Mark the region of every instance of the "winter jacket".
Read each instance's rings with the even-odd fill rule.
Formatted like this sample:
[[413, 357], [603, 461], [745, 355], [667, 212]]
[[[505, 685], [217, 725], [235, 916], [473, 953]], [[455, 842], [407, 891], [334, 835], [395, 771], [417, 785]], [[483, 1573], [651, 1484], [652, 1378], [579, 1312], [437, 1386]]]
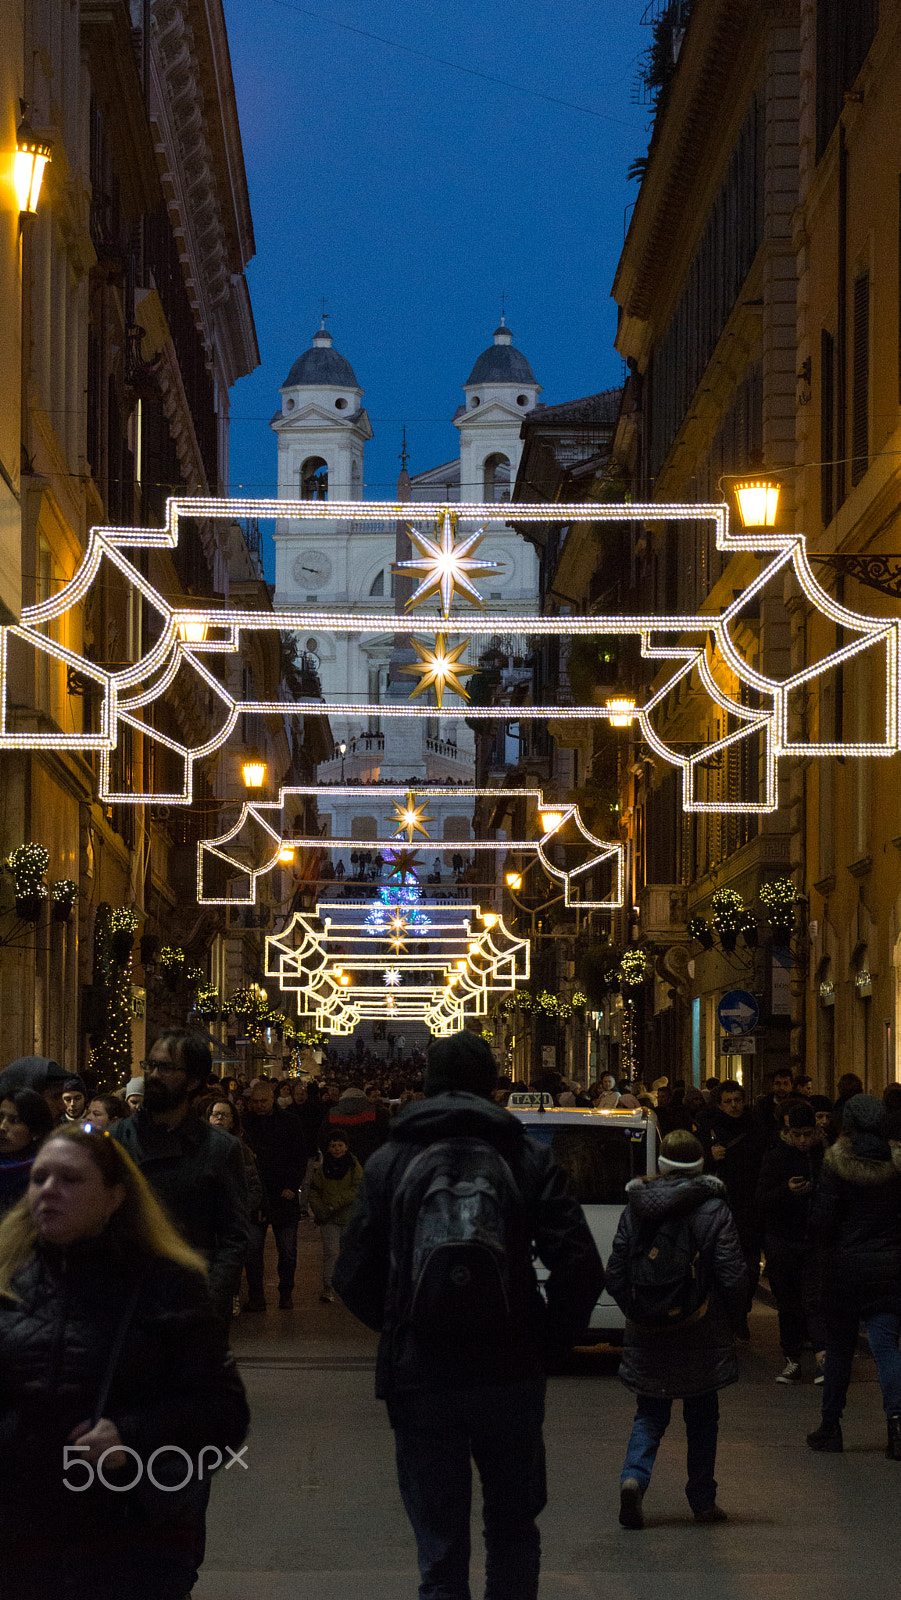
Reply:
[[817, 1143], [810, 1151], [800, 1151], [790, 1144], [783, 1133], [767, 1148], [760, 1171], [756, 1194], [756, 1204], [765, 1240], [786, 1244], [801, 1253], [807, 1245], [812, 1193], [796, 1194], [789, 1187], [791, 1177], [802, 1177], [816, 1185], [823, 1159], [823, 1147]]
[[346, 1137], [350, 1149], [358, 1161], [364, 1166], [373, 1153], [382, 1145], [387, 1137], [391, 1120], [385, 1108], [370, 1101], [363, 1092], [357, 1089], [348, 1089], [341, 1096], [337, 1104], [332, 1106], [323, 1120], [319, 1130], [318, 1145], [321, 1150], [327, 1149], [330, 1132], [337, 1129]]
[[318, 1166], [313, 1170], [309, 1193], [309, 1206], [314, 1219], [318, 1224], [329, 1223], [344, 1225], [348, 1222], [363, 1176], [363, 1169], [356, 1159], [352, 1157], [352, 1164], [342, 1178], [329, 1178], [325, 1177], [323, 1166]]
[[[264, 1192], [265, 1212], [274, 1223], [293, 1221], [299, 1214], [298, 1192], [306, 1174], [306, 1149], [300, 1125], [292, 1113], [275, 1107], [270, 1114], [247, 1114], [244, 1119], [244, 1138], [255, 1157]], [[291, 1190], [291, 1198], [286, 1198], [285, 1190]]]
[[248, 1217], [253, 1221], [258, 1219], [265, 1206], [265, 1196], [262, 1182], [254, 1153], [243, 1138], [239, 1140], [244, 1167], [247, 1195]]
[[814, 1201], [810, 1222], [810, 1236], [823, 1252], [825, 1309], [833, 1305], [853, 1311], [855, 1320], [888, 1311], [901, 1316], [901, 1145], [892, 1144], [887, 1160], [859, 1156], [847, 1136], [842, 1135], [825, 1153], [821, 1180]]
[[[738, 1118], [730, 1117], [716, 1108], [710, 1116], [703, 1140], [705, 1148], [707, 1170], [724, 1184], [733, 1214], [741, 1225], [755, 1216], [755, 1197], [764, 1151], [764, 1138], [759, 1124], [749, 1110], [744, 1110]], [[714, 1145], [725, 1148], [725, 1156], [715, 1161], [710, 1151]]]
[[209, 1267], [209, 1291], [221, 1314], [228, 1316], [240, 1282], [249, 1236], [247, 1193], [244, 1163], [239, 1143], [232, 1135], [191, 1114], [174, 1130], [155, 1123], [143, 1106], [132, 1116], [112, 1124], [109, 1131], [132, 1157], [186, 1240], [204, 1255]]
[[[179, 1445], [195, 1462], [202, 1446], [237, 1449], [247, 1433], [248, 1411], [242, 1383], [228, 1350], [224, 1323], [214, 1310], [201, 1276], [171, 1261], [155, 1258], [127, 1259], [103, 1236], [61, 1249], [40, 1247], [12, 1281], [16, 1298], [0, 1297], [0, 1531], [19, 1548], [69, 1547], [83, 1540], [124, 1538], [165, 1545], [167, 1524], [185, 1518], [184, 1498], [160, 1492], [148, 1506], [139, 1493], [106, 1489], [97, 1482], [81, 1494], [69, 1491], [62, 1480], [82, 1484], [85, 1469], [66, 1471], [63, 1450], [71, 1430], [92, 1417], [108, 1367], [113, 1342], [136, 1283], [141, 1283], [138, 1299], [115, 1369], [103, 1413], [115, 1423], [123, 1442], [146, 1463], [160, 1445]], [[162, 1482], [174, 1459], [159, 1458], [155, 1469]], [[136, 1471], [130, 1456], [121, 1481], [130, 1482]], [[184, 1457], [175, 1457], [179, 1480], [185, 1475]], [[116, 1474], [107, 1464], [106, 1473], [114, 1483]]]
[[[747, 1271], [723, 1184], [712, 1176], [683, 1177], [667, 1175], [651, 1179], [635, 1178], [626, 1187], [627, 1203], [621, 1218], [606, 1271], [607, 1288], [627, 1317], [620, 1379], [633, 1393], [660, 1397], [690, 1397], [724, 1387], [739, 1377], [732, 1330], [743, 1320], [747, 1306]], [[705, 1308], [691, 1319], [670, 1328], [651, 1328], [628, 1320], [631, 1250], [639, 1230], [655, 1231], [669, 1216], [691, 1214], [693, 1240], [700, 1254], [701, 1281], [711, 1286]]]
[[[453, 1091], [408, 1106], [391, 1124], [388, 1141], [369, 1159], [334, 1274], [333, 1285], [350, 1310], [367, 1325], [381, 1332], [376, 1371], [376, 1394], [385, 1399], [399, 1390], [435, 1391], [540, 1377], [547, 1363], [569, 1347], [586, 1325], [604, 1285], [603, 1268], [580, 1205], [567, 1191], [565, 1179], [548, 1148], [529, 1138], [521, 1122], [504, 1108], [467, 1092]], [[549, 1273], [543, 1300], [532, 1265], [517, 1286], [521, 1309], [511, 1344], [500, 1356], [445, 1362], [422, 1348], [409, 1326], [394, 1318], [389, 1302], [392, 1198], [408, 1165], [429, 1143], [458, 1137], [485, 1140], [507, 1160], [523, 1197], [526, 1226], [533, 1250]]]

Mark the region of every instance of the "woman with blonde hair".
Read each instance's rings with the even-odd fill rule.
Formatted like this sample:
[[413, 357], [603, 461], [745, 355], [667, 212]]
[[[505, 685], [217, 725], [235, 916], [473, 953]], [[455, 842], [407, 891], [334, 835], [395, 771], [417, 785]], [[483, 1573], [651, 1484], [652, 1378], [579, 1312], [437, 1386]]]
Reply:
[[198, 1515], [204, 1504], [209, 1473], [243, 1442], [249, 1421], [244, 1390], [207, 1291], [205, 1263], [175, 1231], [140, 1172], [119, 1144], [107, 1134], [67, 1126], [50, 1133], [35, 1157], [26, 1194], [0, 1225], [0, 1530], [6, 1591], [53, 1600], [179, 1600], [194, 1584]]

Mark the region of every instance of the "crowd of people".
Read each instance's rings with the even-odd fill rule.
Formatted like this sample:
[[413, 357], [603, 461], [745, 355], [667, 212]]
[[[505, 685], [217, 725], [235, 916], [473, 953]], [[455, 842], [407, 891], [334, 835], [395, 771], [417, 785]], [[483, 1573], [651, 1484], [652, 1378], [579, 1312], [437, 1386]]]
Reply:
[[[184, 1600], [202, 1563], [211, 1472], [242, 1449], [248, 1423], [245, 1395], [227, 1346], [230, 1318], [266, 1311], [264, 1253], [271, 1228], [277, 1261], [279, 1310], [293, 1310], [299, 1221], [306, 1216], [320, 1229], [323, 1304], [340, 1299], [381, 1336], [376, 1378], [396, 1438], [399, 1485], [419, 1547], [422, 1593], [467, 1594], [470, 1456], [481, 1470], [491, 1596], [529, 1600], [538, 1587], [537, 1516], [546, 1498], [541, 1427], [546, 1363], [586, 1322], [606, 1277], [585, 1220], [547, 1146], [535, 1144], [505, 1106], [520, 1084], [498, 1076], [489, 1046], [466, 1032], [387, 1062], [358, 1041], [347, 1056], [325, 1051], [319, 1077], [214, 1075], [208, 1040], [178, 1028], [163, 1033], [121, 1092], [96, 1094], [46, 1057], [21, 1058], [0, 1073], [0, 1525], [16, 1531], [17, 1591], [57, 1600]], [[777, 1071], [767, 1092], [749, 1105], [740, 1081], [710, 1079], [701, 1090], [661, 1076], [649, 1085], [604, 1074], [588, 1089], [548, 1072], [531, 1084], [563, 1107], [642, 1109], [659, 1127], [659, 1174], [630, 1182], [605, 1281], [627, 1318], [621, 1377], [638, 1402], [620, 1479], [620, 1523], [642, 1528], [642, 1503], [675, 1400], [682, 1400], [688, 1438], [688, 1498], [696, 1523], [721, 1522], [715, 1474], [720, 1389], [737, 1378], [735, 1342], [750, 1339], [749, 1312], [762, 1267], [778, 1313], [783, 1386], [811, 1377], [821, 1391], [821, 1422], [806, 1437], [813, 1451], [842, 1451], [841, 1422], [862, 1323], [876, 1363], [887, 1422], [886, 1457], [901, 1461], [901, 1085], [874, 1098], [851, 1072], [840, 1079], [836, 1100], [814, 1093], [811, 1080]], [[533, 1269], [537, 1254], [550, 1274], [540, 1297]], [[173, 1485], [171, 1452], [190, 1469]]]

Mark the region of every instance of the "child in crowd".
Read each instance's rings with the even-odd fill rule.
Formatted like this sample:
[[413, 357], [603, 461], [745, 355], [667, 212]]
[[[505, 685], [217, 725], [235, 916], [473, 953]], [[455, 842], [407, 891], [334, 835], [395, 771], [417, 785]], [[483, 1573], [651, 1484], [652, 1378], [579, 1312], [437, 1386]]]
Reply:
[[337, 1132], [330, 1137], [321, 1165], [314, 1169], [310, 1181], [309, 1204], [314, 1220], [321, 1228], [323, 1255], [323, 1284], [320, 1300], [333, 1303], [335, 1296], [331, 1285], [332, 1273], [340, 1250], [341, 1242], [363, 1175], [362, 1167], [350, 1151], [345, 1136]]

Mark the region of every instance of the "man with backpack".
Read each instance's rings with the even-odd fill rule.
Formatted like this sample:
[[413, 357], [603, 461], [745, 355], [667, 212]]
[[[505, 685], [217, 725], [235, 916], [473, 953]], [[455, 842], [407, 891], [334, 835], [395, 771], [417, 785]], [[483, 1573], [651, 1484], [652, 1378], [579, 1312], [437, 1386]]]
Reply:
[[670, 1420], [673, 1398], [682, 1398], [687, 1436], [688, 1474], [686, 1493], [697, 1524], [726, 1521], [726, 1514], [716, 1503], [715, 1463], [718, 1431], [718, 1390], [738, 1379], [733, 1330], [742, 1325], [746, 1309], [747, 1277], [741, 1246], [721, 1181], [703, 1173], [703, 1149], [693, 1134], [681, 1129], [669, 1133], [661, 1144], [658, 1178], [634, 1179], [626, 1186], [627, 1204], [620, 1222], [607, 1268], [607, 1288], [627, 1318], [620, 1380], [637, 1395], [637, 1410], [621, 1475], [619, 1521], [627, 1529], [643, 1528], [642, 1504], [662, 1437]]
[[[496, 1065], [486, 1042], [467, 1031], [433, 1042], [428, 1052], [424, 1101], [411, 1104], [392, 1123], [388, 1141], [369, 1159], [333, 1279], [334, 1288], [357, 1318], [380, 1332], [375, 1393], [386, 1401], [395, 1438], [399, 1488], [418, 1544], [421, 1600], [469, 1600], [471, 1457], [482, 1478], [487, 1600], [537, 1600], [541, 1544], [536, 1519], [546, 1502], [543, 1422], [546, 1368], [586, 1325], [604, 1282], [603, 1269], [580, 1205], [570, 1196], [549, 1148], [530, 1139], [518, 1119], [491, 1101]], [[539, 1291], [533, 1261], [537, 1255], [548, 1270], [545, 1300]]]

